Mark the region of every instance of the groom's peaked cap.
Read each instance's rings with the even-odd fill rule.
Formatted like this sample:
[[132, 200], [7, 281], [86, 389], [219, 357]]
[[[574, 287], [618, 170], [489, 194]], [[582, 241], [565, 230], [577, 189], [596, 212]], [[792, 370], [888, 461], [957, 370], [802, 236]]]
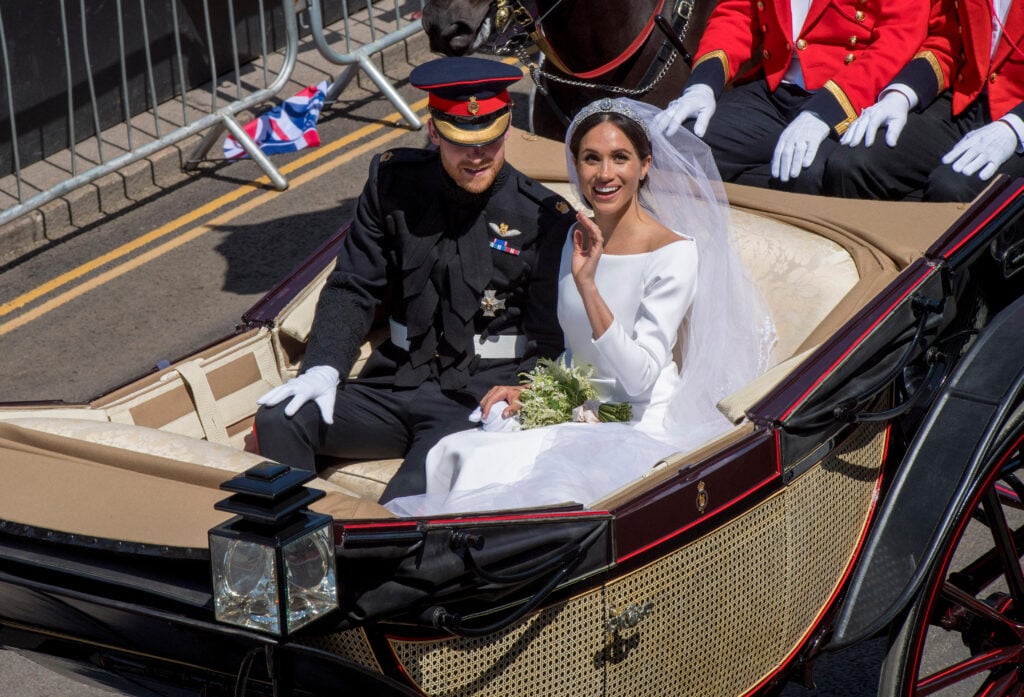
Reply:
[[523, 77], [519, 68], [497, 61], [473, 57], [447, 57], [430, 61], [415, 68], [410, 75], [411, 84], [429, 93], [428, 106], [438, 134], [447, 141], [459, 145], [476, 146], [489, 144], [505, 134], [511, 119], [511, 99], [507, 88]]

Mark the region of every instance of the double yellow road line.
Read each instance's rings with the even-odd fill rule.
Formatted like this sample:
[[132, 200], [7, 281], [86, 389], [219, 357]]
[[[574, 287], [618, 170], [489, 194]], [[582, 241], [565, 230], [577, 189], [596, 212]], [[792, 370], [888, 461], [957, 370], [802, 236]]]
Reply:
[[[137, 238], [65, 273], [0, 306], [0, 320], [53, 294], [58, 293], [6, 321], [0, 321], [0, 337], [35, 320], [77, 298], [209, 232], [220, 228], [234, 219], [273, 200], [286, 192], [266, 191], [237, 205], [233, 204], [270, 182], [265, 176], [228, 193]], [[280, 168], [283, 176], [301, 170], [322, 160], [327, 160], [290, 179], [288, 191], [292, 191], [365, 154], [384, 149], [388, 143], [406, 134], [408, 130], [393, 128], [402, 115], [393, 113], [379, 122], [363, 127], [344, 137], [295, 160]], [[410, 105], [417, 113], [426, 107], [426, 98]], [[230, 208], [203, 223], [190, 227], [198, 221], [229, 207]], [[160, 240], [164, 242], [138, 255], [138, 251]], [[331, 159], [327, 159], [337, 152], [354, 144], [359, 144]], [[89, 275], [111, 264], [117, 264], [93, 276]], [[383, 129], [389, 129], [385, 133], [364, 141]]]

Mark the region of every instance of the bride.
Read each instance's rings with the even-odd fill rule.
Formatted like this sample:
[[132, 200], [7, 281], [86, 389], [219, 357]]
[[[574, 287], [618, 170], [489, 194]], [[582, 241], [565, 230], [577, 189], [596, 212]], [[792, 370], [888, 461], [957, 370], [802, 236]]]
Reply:
[[524, 386], [496, 386], [480, 403], [490, 425], [504, 424], [503, 433], [479, 428], [443, 438], [427, 455], [427, 494], [393, 499], [385, 506], [400, 516], [517, 508], [575, 501], [588, 504], [642, 474], [660, 459], [678, 450], [688, 450], [727, 430], [731, 423], [715, 409], [718, 401], [768, 368], [775, 332], [765, 303], [744, 272], [728, 241], [728, 206], [709, 149], [685, 128], [668, 137], [651, 127], [657, 108], [627, 99], [602, 99], [584, 108], [571, 123], [566, 140], [568, 170], [579, 195], [593, 210], [592, 219], [579, 212], [561, 255], [557, 313], [567, 342], [566, 362], [593, 367], [592, 382], [602, 402], [630, 402], [633, 420], [627, 424], [570, 423], [527, 430], [510, 430]]

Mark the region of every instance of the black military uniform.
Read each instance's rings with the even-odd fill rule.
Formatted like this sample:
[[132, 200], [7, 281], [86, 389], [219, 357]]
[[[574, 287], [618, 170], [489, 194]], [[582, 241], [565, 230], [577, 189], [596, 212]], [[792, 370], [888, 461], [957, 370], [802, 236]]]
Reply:
[[[381, 501], [425, 490], [425, 453], [444, 435], [470, 427], [468, 416], [491, 386], [519, 384], [519, 372], [531, 369], [538, 357], [556, 357], [564, 346], [556, 315], [557, 276], [561, 249], [573, 217], [570, 206], [561, 198], [504, 163], [489, 190], [475, 194], [460, 187], [446, 172], [437, 150], [395, 149], [374, 157], [352, 227], [318, 302], [303, 367], [328, 365], [347, 375], [369, 330], [378, 304], [387, 299], [391, 336], [371, 356], [357, 380], [342, 380], [335, 404], [333, 425], [323, 423], [316, 407], [309, 401], [292, 417], [283, 416], [284, 403], [258, 411], [256, 428], [261, 454], [294, 466], [314, 468], [316, 453], [351, 458], [406, 457]], [[466, 100], [444, 92], [440, 104], [474, 104], [477, 112], [489, 108], [495, 70], [501, 70], [500, 92], [509, 79], [522, 77], [519, 70], [492, 60], [444, 58], [422, 67], [431, 86], [450, 73]], [[507, 106], [497, 114], [453, 115], [437, 133], [466, 141], [504, 137], [508, 120]], [[431, 106], [435, 122], [450, 115]]]

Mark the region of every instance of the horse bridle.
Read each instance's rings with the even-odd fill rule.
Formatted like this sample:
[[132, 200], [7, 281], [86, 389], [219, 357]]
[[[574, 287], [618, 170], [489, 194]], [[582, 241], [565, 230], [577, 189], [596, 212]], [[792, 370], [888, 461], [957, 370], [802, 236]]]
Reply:
[[647, 93], [667, 74], [677, 55], [677, 49], [686, 33], [696, 0], [677, 0], [672, 14], [673, 20], [672, 33], [669, 37], [673, 51], [658, 74], [640, 87], [631, 89], [613, 85], [594, 84], [590, 79], [610, 72], [633, 56], [648, 39], [656, 24], [665, 31], [665, 26], [657, 22], [664, 9], [665, 0], [659, 0], [641, 31], [624, 51], [610, 61], [597, 68], [583, 72], [575, 72], [566, 66], [544, 35], [542, 25], [544, 17], [559, 6], [564, 0], [558, 0], [543, 16], [537, 17], [536, 4], [532, 2], [528, 4], [523, 0], [495, 0], [495, 28], [499, 34], [507, 34], [513, 26], [528, 36], [544, 56], [562, 73], [577, 79], [569, 79], [546, 72], [528, 56], [525, 44], [514, 45], [514, 38], [507, 38], [505, 52], [514, 52], [522, 63], [527, 66], [535, 83], [544, 92], [541, 78], [576, 87], [595, 88], [622, 95], [635, 96]]
[[[522, 4], [522, 0], [496, 0], [496, 11], [495, 22], [499, 32], [513, 17], [520, 28], [524, 30], [545, 55], [561, 72], [579, 79], [591, 79], [610, 72], [630, 58], [643, 44], [651, 34], [655, 26], [655, 19], [664, 9], [665, 0], [658, 0], [644, 27], [624, 51], [603, 65], [585, 72], [575, 72], [569, 68], [546, 39], [543, 30], [543, 16], [535, 21], [532, 12]], [[548, 11], [547, 15], [559, 6], [563, 0], [558, 0]]]

